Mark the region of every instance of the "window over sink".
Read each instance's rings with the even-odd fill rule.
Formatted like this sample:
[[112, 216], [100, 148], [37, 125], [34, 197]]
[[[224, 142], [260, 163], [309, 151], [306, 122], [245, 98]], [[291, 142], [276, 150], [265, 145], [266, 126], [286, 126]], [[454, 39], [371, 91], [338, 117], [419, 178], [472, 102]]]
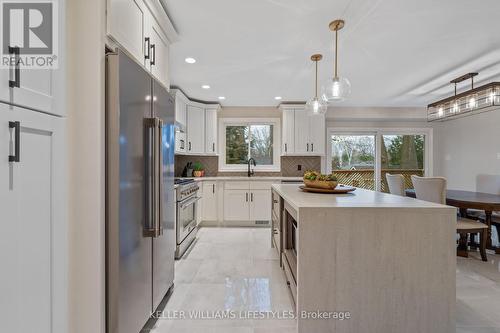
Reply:
[[251, 157], [256, 161], [256, 166], [252, 168], [256, 171], [279, 171], [280, 167], [279, 150], [281, 145], [280, 140], [280, 123], [279, 119], [269, 118], [263, 119], [221, 118], [220, 125], [219, 141], [221, 145], [220, 149], [221, 155], [219, 159], [219, 170], [224, 171], [246, 171], [248, 161]]

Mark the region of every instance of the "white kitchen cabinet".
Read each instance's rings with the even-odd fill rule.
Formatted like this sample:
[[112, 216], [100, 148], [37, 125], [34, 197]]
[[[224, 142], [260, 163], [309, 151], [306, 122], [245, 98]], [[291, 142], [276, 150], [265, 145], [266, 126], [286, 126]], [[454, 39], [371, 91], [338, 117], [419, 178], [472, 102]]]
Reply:
[[186, 116], [188, 99], [185, 96], [181, 91], [176, 89], [172, 89], [171, 92], [174, 95], [175, 99], [175, 118], [176, 124], [184, 129], [186, 126]]
[[295, 114], [294, 109], [283, 109], [282, 114], [282, 137], [283, 135], [282, 144], [282, 154], [286, 154], [289, 152], [295, 152], [295, 145], [294, 147], [295, 140], [295, 118], [294, 120]]
[[313, 116], [310, 116], [309, 119], [309, 151], [312, 154], [317, 154], [322, 155], [326, 153], [325, 146], [326, 132], [325, 117], [322, 115], [317, 115]]
[[257, 221], [271, 221], [271, 211], [272, 207], [271, 203], [271, 190], [264, 190], [261, 189], [257, 190], [250, 190], [250, 220]]
[[225, 189], [224, 194], [224, 220], [229, 221], [249, 221], [249, 189]]
[[[107, 33], [112, 38], [126, 50], [168, 89], [170, 85], [169, 80], [169, 45], [177, 36], [166, 14], [157, 6], [153, 6], [153, 2], [145, 0], [107, 0]], [[164, 22], [166, 30], [162, 28], [164, 26], [158, 22]], [[173, 33], [169, 36], [165, 31], [169, 31]]]
[[206, 108], [205, 111], [205, 152], [208, 154], [217, 154], [217, 131], [218, 125], [217, 127], [218, 122], [217, 117], [218, 108]]
[[309, 153], [309, 117], [307, 112], [299, 110], [295, 110], [294, 115], [295, 113], [295, 136], [294, 134], [295, 140], [295, 154], [305, 154]]
[[191, 105], [187, 105], [187, 124], [186, 128], [187, 134], [187, 153], [198, 154], [204, 154], [205, 150], [205, 112], [204, 108], [197, 106]]
[[169, 54], [169, 42], [167, 36], [163, 32], [161, 28], [152, 15], [148, 15], [149, 19], [148, 29], [150, 40], [150, 70], [153, 76], [159, 81], [168, 89], [170, 88], [169, 75], [168, 76]]
[[224, 208], [224, 220], [229, 221], [271, 221], [271, 182], [253, 181], [226, 181], [224, 186], [224, 200], [223, 204]]
[[217, 202], [217, 192], [218, 194], [217, 182], [203, 182], [203, 194], [202, 221], [217, 221], [218, 217], [217, 211], [218, 207]]
[[145, 41], [148, 37], [145, 32], [147, 26], [149, 11], [143, 0], [107, 0], [107, 32], [112, 37], [126, 49], [129, 53], [146, 66], [149, 66], [149, 60], [144, 56], [149, 54], [149, 42]]
[[288, 105], [280, 107], [283, 113], [283, 131], [282, 138], [283, 144], [282, 151], [282, 155], [318, 156], [325, 156], [325, 139], [326, 135], [325, 126], [325, 115], [320, 115], [310, 116], [305, 110], [303, 106], [295, 106]]
[[[64, 119], [29, 110], [0, 103], [0, 197], [2, 216], [0, 220], [0, 264], [3, 272], [0, 276], [0, 293], [2, 297], [0, 304], [1, 317], [0, 332], [26, 332], [33, 331], [33, 323], [36, 323], [36, 331], [42, 333], [60, 333], [67, 332], [66, 322], [67, 294], [67, 230], [65, 214], [66, 202], [64, 192], [65, 176], [63, 166], [65, 155], [63, 132], [64, 126]], [[17, 146], [19, 161], [9, 162], [8, 155], [16, 155]], [[9, 122], [19, 122], [19, 130], [9, 127]], [[26, 320], [26, 308], [37, 310], [30, 313], [30, 320]]]

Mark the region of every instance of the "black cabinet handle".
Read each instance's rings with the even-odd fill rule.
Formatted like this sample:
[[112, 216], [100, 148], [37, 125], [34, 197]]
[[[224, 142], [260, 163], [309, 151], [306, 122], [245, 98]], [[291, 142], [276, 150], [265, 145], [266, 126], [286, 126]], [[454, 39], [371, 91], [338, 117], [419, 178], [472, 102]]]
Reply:
[[213, 193], [215, 193], [215, 184], [212, 185], [213, 189]]
[[189, 142], [188, 145], [188, 150], [191, 151], [191, 142]]
[[145, 37], [145, 48], [147, 51], [147, 53], [145, 55], [145, 59], [150, 59], [150, 39], [149, 37]]
[[215, 152], [215, 143], [213, 143], [213, 152]]
[[311, 151], [314, 152], [314, 145], [315, 144], [311, 143]]
[[152, 56], [151, 62], [150, 63], [151, 65], [155, 65], [156, 55], [155, 48], [155, 44], [151, 44]]
[[13, 128], [14, 130], [14, 137], [15, 141], [14, 146], [14, 155], [9, 155], [9, 162], [20, 162], [20, 122], [18, 121], [13, 121], [15, 122], [10, 121], [9, 124], [9, 128]]
[[246, 202], [248, 202], [248, 193], [246, 193]]
[[253, 202], [253, 191], [251, 194], [251, 202]]
[[15, 56], [15, 68], [14, 72], [15, 78], [14, 80], [9, 80], [9, 87], [15, 87], [19, 88], [20, 86], [20, 48], [18, 47], [8, 47], [9, 54], [14, 54]]
[[285, 152], [287, 152], [287, 143], [285, 143]]
[[307, 143], [307, 151], [309, 151], [309, 143]]

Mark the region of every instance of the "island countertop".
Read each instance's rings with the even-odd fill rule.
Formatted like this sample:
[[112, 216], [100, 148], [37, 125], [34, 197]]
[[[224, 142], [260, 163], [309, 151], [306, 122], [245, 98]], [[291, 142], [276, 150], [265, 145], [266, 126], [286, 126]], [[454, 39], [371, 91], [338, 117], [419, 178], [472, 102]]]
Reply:
[[449, 206], [442, 205], [424, 201], [418, 200], [412, 198], [399, 196], [358, 188], [353, 192], [346, 194], [320, 194], [305, 192], [300, 189], [301, 184], [275, 184], [271, 186], [276, 192], [296, 210], [300, 208], [323, 208], [344, 207], [348, 208], [361, 207], [372, 208], [376, 207], [395, 208], [445, 208], [450, 209]]

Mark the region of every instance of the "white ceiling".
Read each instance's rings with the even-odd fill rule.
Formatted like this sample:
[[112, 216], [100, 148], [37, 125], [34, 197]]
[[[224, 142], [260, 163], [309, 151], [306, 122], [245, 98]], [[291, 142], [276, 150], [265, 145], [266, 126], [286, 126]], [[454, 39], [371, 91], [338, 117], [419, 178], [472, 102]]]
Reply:
[[[480, 75], [475, 79], [478, 84], [493, 80], [500, 81], [500, 1], [495, 0], [225, 0], [167, 0], [167, 9], [181, 40], [171, 46], [171, 84], [179, 87], [193, 98], [215, 102], [218, 96], [226, 96], [223, 106], [267, 106], [279, 104], [273, 97], [282, 96], [284, 101], [305, 101], [313, 95], [314, 67], [309, 58], [314, 53], [322, 53], [325, 57], [320, 63], [320, 86], [333, 74], [333, 35], [328, 28], [329, 22], [340, 17], [346, 20], [346, 26], [340, 33], [339, 74], [348, 78], [352, 85], [352, 94], [341, 106], [423, 106], [453, 91], [450, 80], [471, 71], [479, 71]], [[193, 57], [198, 61], [192, 65], [185, 63], [185, 57]], [[210, 84], [211, 89], [203, 90], [201, 84]]]

